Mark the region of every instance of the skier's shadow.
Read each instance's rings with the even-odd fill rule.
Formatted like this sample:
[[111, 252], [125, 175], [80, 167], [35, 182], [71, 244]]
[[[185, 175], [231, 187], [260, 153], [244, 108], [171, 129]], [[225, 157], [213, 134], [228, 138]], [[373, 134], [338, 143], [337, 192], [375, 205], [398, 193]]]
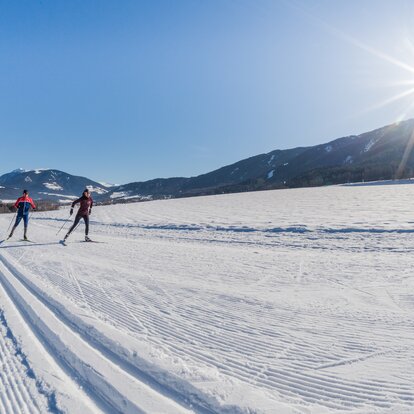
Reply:
[[59, 242], [51, 242], [49, 243], [30, 243], [14, 245], [0, 245], [0, 249], [23, 248], [32, 247], [45, 246], [58, 245], [61, 243]]

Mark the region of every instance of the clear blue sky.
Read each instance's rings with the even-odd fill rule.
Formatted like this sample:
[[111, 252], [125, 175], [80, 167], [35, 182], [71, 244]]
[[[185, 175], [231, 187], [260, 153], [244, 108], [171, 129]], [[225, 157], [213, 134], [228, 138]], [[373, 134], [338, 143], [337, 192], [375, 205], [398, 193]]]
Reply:
[[[16, 168], [50, 167], [99, 180], [121, 183], [160, 177], [197, 175], [249, 156], [281, 148], [320, 143], [337, 137], [364, 132], [414, 114], [412, 89], [414, 85], [414, 45], [414, 5], [412, 1], [244, 0], [133, 1], [123, 0], [0, 0], [0, 123], [1, 151], [0, 174]], [[405, 96], [398, 100], [390, 99], [401, 92]]]

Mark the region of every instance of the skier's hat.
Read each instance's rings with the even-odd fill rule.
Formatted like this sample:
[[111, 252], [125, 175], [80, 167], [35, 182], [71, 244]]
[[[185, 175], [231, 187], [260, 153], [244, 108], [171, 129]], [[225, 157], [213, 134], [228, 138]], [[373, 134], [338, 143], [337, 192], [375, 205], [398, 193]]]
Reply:
[[28, 194], [28, 190], [24, 189], [23, 192], [23, 194]]
[[83, 193], [87, 192], [88, 193], [91, 191], [87, 188], [85, 188], [83, 192]]

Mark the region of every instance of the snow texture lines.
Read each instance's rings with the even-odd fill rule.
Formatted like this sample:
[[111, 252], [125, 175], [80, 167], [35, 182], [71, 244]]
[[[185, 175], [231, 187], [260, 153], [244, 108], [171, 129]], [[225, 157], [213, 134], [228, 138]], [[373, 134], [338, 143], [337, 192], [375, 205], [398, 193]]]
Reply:
[[[131, 376], [112, 361], [77, 335], [35, 292], [19, 273], [17, 269], [3, 257], [1, 261], [1, 279], [8, 292], [31, 325], [33, 330], [38, 334], [47, 345], [48, 349], [60, 363], [64, 365], [88, 392], [91, 397], [107, 412], [132, 413], [157, 412], [184, 413], [190, 411], [180, 406]], [[19, 401], [12, 401], [14, 406]]]
[[[280, 303], [276, 306], [221, 292], [219, 284], [216, 292], [210, 292], [207, 300], [199, 297], [197, 303], [192, 300], [195, 293], [192, 289], [182, 291], [178, 302], [162, 292], [170, 290], [168, 284], [157, 283], [150, 277], [140, 281], [134, 289], [111, 285], [104, 277], [93, 283], [82, 281], [82, 289], [78, 288], [71, 275], [66, 280], [60, 276], [55, 287], [66, 295], [70, 295], [74, 303], [84, 303], [98, 318], [137, 337], [145, 333], [146, 340], [160, 346], [166, 353], [190, 362], [195, 366], [204, 366], [225, 376], [280, 394], [293, 401], [301, 400], [311, 404], [320, 404], [331, 409], [357, 408], [368, 404], [380, 408], [389, 408], [389, 398], [406, 403], [414, 400], [413, 390], [406, 386], [373, 380], [367, 386], [363, 381], [345, 380], [333, 372], [317, 373], [319, 371], [360, 362], [392, 352], [398, 354], [399, 350], [376, 351], [377, 347], [372, 345], [372, 337], [381, 338], [385, 348], [394, 334], [392, 323], [384, 330], [377, 326], [377, 321], [360, 319], [356, 325], [354, 319], [335, 314], [321, 316], [317, 310], [303, 311]], [[132, 276], [120, 265], [117, 272], [126, 279]], [[293, 325], [298, 330], [312, 335], [309, 339], [291, 330]], [[366, 297], [368, 292], [350, 286], [351, 290]], [[364, 338], [368, 327], [373, 333], [369, 341]], [[83, 266], [80, 256], [80, 265], [71, 271], [80, 273]], [[54, 282], [56, 273], [52, 271], [48, 283]], [[267, 321], [266, 326], [259, 323], [263, 319]], [[318, 324], [317, 333], [311, 328]], [[302, 274], [304, 265], [297, 270]], [[339, 322], [342, 331], [336, 329]], [[180, 260], [176, 252], [175, 261]], [[348, 285], [340, 283], [345, 289]], [[126, 250], [125, 255], [132, 254]]]
[[133, 378], [145, 382], [162, 395], [198, 412], [274, 414], [367, 413], [410, 413], [414, 408], [414, 389], [412, 379], [414, 368], [414, 280], [412, 275], [413, 223], [410, 202], [414, 196], [414, 187], [400, 185], [385, 187], [338, 187], [227, 195], [100, 207], [94, 210], [92, 230], [95, 239], [107, 242], [99, 244], [75, 243], [82, 235], [76, 232], [68, 248], [47, 244], [61, 225], [67, 211], [40, 214], [32, 222], [32, 231], [39, 235], [37, 245], [25, 245], [15, 242], [0, 247], [0, 255], [12, 276], [86, 343]]
[[48, 399], [37, 380], [33, 372], [25, 359], [25, 355], [21, 351], [7, 324], [3, 311], [0, 311], [0, 362], [1, 366], [0, 373], [0, 412], [7, 414], [32, 414], [44, 412], [48, 410]]

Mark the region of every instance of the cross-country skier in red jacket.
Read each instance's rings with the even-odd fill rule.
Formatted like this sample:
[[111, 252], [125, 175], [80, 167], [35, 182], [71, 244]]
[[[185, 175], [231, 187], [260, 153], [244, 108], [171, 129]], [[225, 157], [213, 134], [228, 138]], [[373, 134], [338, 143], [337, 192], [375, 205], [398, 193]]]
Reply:
[[24, 224], [24, 240], [27, 241], [27, 231], [29, 219], [29, 212], [31, 207], [34, 211], [37, 208], [33, 201], [29, 196], [27, 190], [23, 190], [23, 196], [17, 199], [16, 203], [14, 205], [15, 208], [18, 209], [17, 214], [16, 221], [14, 226], [8, 238], [12, 237], [15, 230], [23, 218]]
[[91, 241], [88, 236], [89, 230], [89, 216], [91, 212], [93, 204], [93, 200], [88, 189], [85, 189], [81, 197], [73, 202], [71, 207], [70, 214], [71, 215], [73, 214], [73, 210], [76, 204], [80, 203], [80, 206], [76, 216], [73, 224], [64, 238], [63, 242], [67, 241], [66, 240], [79, 223], [82, 218], [85, 223], [85, 241]]

